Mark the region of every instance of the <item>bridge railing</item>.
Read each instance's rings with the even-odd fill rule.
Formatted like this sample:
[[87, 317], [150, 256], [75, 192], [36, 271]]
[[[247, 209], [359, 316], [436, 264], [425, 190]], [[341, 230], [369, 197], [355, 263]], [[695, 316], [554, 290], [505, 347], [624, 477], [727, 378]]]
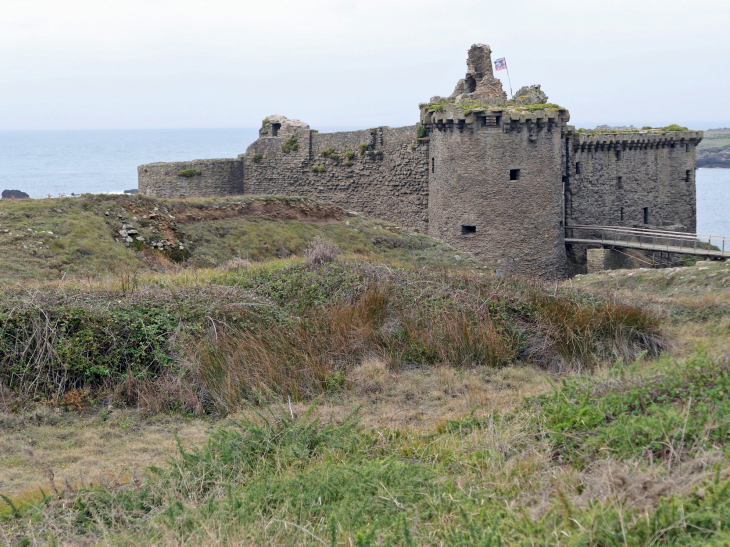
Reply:
[[588, 239], [608, 244], [624, 242], [631, 247], [646, 248], [652, 250], [665, 250], [669, 252], [691, 254], [704, 254], [716, 256], [730, 256], [730, 237], [648, 229], [590, 225], [567, 225], [565, 229], [565, 237], [573, 239]]

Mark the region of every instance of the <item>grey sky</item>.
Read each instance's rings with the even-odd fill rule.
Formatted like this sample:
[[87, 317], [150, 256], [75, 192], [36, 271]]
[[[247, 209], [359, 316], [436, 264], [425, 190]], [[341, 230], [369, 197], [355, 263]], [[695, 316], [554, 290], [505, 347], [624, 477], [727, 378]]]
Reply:
[[[3, 0], [0, 15], [0, 130], [56, 129], [239, 127], [257, 126], [266, 115], [277, 113], [309, 122], [312, 127], [364, 127], [416, 123], [418, 103], [438, 94], [449, 94], [465, 70], [466, 51], [473, 42], [490, 44], [495, 58], [506, 56], [515, 90], [522, 85], [540, 83], [552, 101], [568, 107], [574, 124], [584, 127], [598, 123], [649, 125], [680, 123], [701, 129], [730, 123], [727, 98], [730, 87], [730, 3], [726, 0], [614, 0], [607, 2], [569, 0], [439, 1], [425, 0], [307, 1], [149, 0]], [[508, 91], [505, 71], [497, 73]]]

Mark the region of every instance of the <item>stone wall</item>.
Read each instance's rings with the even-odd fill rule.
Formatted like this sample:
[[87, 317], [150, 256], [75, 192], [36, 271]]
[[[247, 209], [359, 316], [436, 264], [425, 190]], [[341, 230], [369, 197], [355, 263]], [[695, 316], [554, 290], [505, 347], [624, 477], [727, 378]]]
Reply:
[[601, 134], [587, 134], [572, 132], [566, 139], [566, 163], [564, 171], [565, 183], [566, 219], [568, 224], [663, 228], [671, 226], [682, 231], [696, 232], [695, 149], [702, 136], [702, 132], [673, 132]]
[[564, 242], [561, 175], [563, 170], [562, 137], [569, 116], [566, 110], [526, 112], [492, 110], [465, 115], [461, 109], [442, 112], [422, 111], [422, 122], [430, 131], [429, 234], [444, 240], [453, 246], [473, 253], [478, 259], [503, 272], [535, 276], [550, 279], [562, 279], [568, 275]]
[[[198, 197], [208, 197], [244, 194], [243, 179], [243, 161], [235, 159], [217, 159], [195, 160], [184, 162], [162, 162], [139, 165], [138, 170], [138, 183], [139, 193], [161, 198]], [[195, 175], [188, 177], [179, 175], [180, 171], [191, 170], [200, 171], [200, 175]]]
[[246, 194], [273, 194], [306, 196], [314, 199], [332, 202], [345, 208], [361, 212], [414, 229], [427, 231], [428, 185], [428, 146], [416, 140], [416, 125], [398, 128], [382, 127], [352, 132], [320, 133], [306, 129], [300, 129], [273, 137], [268, 130], [239, 157], [245, 163], [244, 186]]

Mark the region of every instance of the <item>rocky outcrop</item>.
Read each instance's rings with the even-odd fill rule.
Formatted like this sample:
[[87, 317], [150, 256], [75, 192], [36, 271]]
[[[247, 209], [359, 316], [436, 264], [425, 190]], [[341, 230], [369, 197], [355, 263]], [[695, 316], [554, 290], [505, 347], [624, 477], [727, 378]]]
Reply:
[[524, 86], [518, 90], [513, 99], [507, 102], [510, 104], [521, 105], [547, 104], [548, 100], [548, 96], [542, 91], [540, 85], [533, 85], [529, 86]]
[[730, 146], [726, 146], [724, 147], [714, 148], [698, 149], [696, 155], [697, 168], [730, 168]]
[[17, 190], [4, 190], [2, 193], [2, 199], [28, 199], [31, 197], [27, 193]]

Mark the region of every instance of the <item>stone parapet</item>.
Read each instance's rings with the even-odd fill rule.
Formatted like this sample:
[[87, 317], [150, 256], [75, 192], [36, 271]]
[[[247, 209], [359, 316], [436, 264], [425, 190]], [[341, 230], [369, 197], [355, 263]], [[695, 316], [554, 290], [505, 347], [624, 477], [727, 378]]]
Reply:
[[570, 127], [568, 131], [574, 149], [605, 148], [619, 147], [624, 148], [652, 148], [689, 143], [696, 145], [703, 139], [704, 133], [700, 131], [670, 131], [650, 130], [634, 132], [602, 133], [585, 133], [576, 131]]
[[238, 159], [205, 159], [180, 162], [161, 162], [146, 164], [138, 166], [138, 185], [139, 193], [160, 198], [211, 197], [243, 194], [243, 162]]

